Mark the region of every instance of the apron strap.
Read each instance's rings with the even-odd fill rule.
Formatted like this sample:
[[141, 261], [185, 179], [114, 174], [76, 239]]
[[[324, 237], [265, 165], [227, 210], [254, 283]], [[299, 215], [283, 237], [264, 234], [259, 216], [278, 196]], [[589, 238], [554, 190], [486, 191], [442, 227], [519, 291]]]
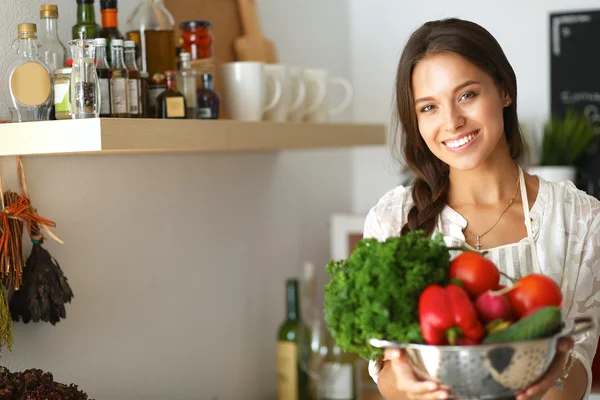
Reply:
[[518, 166], [519, 172], [520, 189], [523, 207], [524, 215], [524, 221], [526, 228], [529, 241], [531, 246], [532, 252], [532, 256], [533, 268], [535, 273], [541, 273], [541, 268], [540, 268], [537, 254], [536, 245], [533, 238], [533, 234], [530, 215], [529, 210], [529, 205], [526, 187], [523, 172], [520, 166]]

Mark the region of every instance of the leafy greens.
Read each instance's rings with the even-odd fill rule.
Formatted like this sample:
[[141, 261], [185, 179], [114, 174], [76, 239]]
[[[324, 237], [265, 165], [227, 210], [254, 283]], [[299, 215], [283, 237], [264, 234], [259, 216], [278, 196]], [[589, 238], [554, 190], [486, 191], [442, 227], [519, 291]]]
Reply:
[[440, 234], [427, 239], [420, 230], [400, 237], [392, 237], [383, 242], [371, 238], [361, 239], [347, 260], [331, 260], [326, 266], [331, 281], [325, 286], [324, 313], [329, 331], [339, 347], [345, 351], [354, 352], [366, 359], [374, 359], [380, 356], [382, 351], [369, 345], [366, 340], [373, 338], [392, 340], [405, 343], [423, 343], [418, 321], [418, 301], [420, 293], [431, 283], [445, 284], [447, 278], [450, 261], [450, 254]]

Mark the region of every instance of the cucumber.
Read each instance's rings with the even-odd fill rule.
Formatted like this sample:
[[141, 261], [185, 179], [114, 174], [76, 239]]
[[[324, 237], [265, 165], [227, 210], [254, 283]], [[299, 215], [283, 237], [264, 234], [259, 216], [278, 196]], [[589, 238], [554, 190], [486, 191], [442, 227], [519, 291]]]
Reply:
[[491, 334], [486, 337], [482, 343], [487, 344], [509, 342], [529, 340], [545, 338], [551, 336], [561, 329], [563, 325], [561, 317], [561, 312], [560, 308], [553, 306], [548, 306], [541, 309], [527, 317], [515, 323], [509, 327]]

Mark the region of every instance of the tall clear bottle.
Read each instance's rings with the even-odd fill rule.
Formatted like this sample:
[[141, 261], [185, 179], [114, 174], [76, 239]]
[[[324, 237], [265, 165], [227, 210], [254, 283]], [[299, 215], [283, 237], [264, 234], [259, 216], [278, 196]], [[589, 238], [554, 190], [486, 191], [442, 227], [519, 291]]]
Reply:
[[177, 69], [177, 59], [175, 41], [175, 22], [172, 15], [160, 0], [139, 0], [138, 4], [127, 18], [127, 39], [135, 41], [140, 50], [140, 67], [142, 72], [147, 72], [151, 77], [158, 73], [164, 73], [165, 71]]
[[187, 110], [186, 114], [189, 119], [195, 119], [196, 117], [197, 98], [196, 93], [197, 83], [196, 79], [197, 79], [195, 71], [191, 67], [191, 54], [183, 51], [180, 55], [180, 69], [177, 74], [177, 89], [185, 96]]
[[96, 70], [99, 82], [100, 102], [100, 117], [106, 118], [111, 116], [111, 105], [110, 82], [110, 67], [107, 60], [107, 54], [106, 50], [107, 42], [106, 38], [95, 38], [96, 52]]
[[128, 74], [129, 113], [131, 118], [141, 118], [143, 113], [142, 107], [141, 94], [142, 96], [140, 73], [136, 63], [135, 50], [135, 42], [131, 41], [125, 41], [124, 46], [125, 62], [129, 75]]
[[20, 122], [48, 120], [53, 104], [53, 79], [50, 70], [39, 58], [38, 50], [37, 31], [36, 25], [32, 23], [23, 23], [18, 25], [18, 37], [13, 43], [12, 47], [17, 56], [9, 67], [7, 80], [9, 88], [7, 92], [7, 102], [14, 122]]
[[124, 60], [123, 40], [117, 39], [113, 39], [111, 43], [112, 53], [112, 62], [110, 75], [111, 93], [111, 112], [113, 117], [124, 118], [129, 117], [129, 102], [128, 98], [129, 92], [129, 73], [125, 65]]
[[85, 32], [80, 32], [80, 39], [70, 41], [69, 44], [71, 48], [72, 58], [71, 91], [72, 119], [95, 118], [99, 116], [100, 109], [99, 96], [99, 86], [95, 58], [95, 41], [91, 39], [86, 39]]
[[67, 51], [63, 43], [60, 41], [58, 33], [58, 6], [51, 4], [40, 5], [40, 13], [41, 25], [39, 35], [39, 54], [40, 58], [52, 73], [59, 68], [63, 68], [65, 65]]

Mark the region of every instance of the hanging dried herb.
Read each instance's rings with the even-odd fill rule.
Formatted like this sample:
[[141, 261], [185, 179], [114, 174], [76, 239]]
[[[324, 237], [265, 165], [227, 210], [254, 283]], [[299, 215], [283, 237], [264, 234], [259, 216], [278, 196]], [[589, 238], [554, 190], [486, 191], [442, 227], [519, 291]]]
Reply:
[[12, 349], [13, 341], [13, 336], [11, 316], [9, 310], [6, 291], [4, 287], [0, 281], [0, 352], [5, 346], [10, 350]]
[[55, 226], [54, 222], [41, 218], [30, 204], [23, 166], [20, 157], [17, 157], [17, 166], [23, 199], [27, 199], [27, 209], [23, 214], [27, 223], [29, 235], [33, 244], [31, 253], [27, 260], [23, 276], [23, 286], [15, 292], [10, 302], [11, 318], [16, 321], [22, 320], [24, 323], [44, 321], [54, 325], [62, 319], [66, 318], [65, 304], [71, 301], [73, 297], [73, 293], [64, 274], [58, 263], [42, 245], [44, 239], [42, 229], [58, 242], [63, 243], [48, 228], [48, 226]]

